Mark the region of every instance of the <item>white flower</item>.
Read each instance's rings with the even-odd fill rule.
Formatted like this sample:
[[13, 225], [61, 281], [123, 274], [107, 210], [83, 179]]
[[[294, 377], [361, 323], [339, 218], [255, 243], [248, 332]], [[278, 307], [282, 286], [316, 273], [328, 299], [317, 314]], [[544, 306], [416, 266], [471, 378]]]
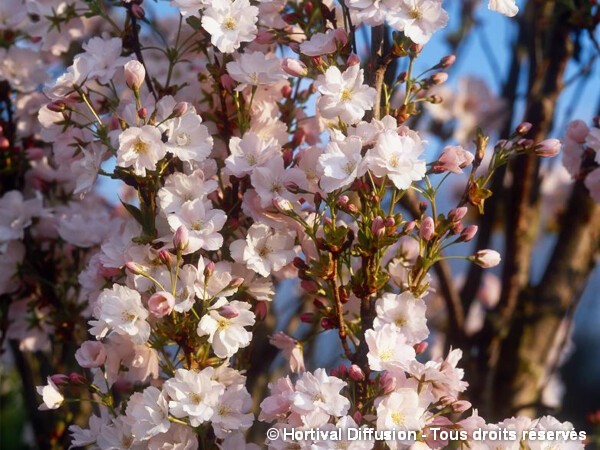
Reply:
[[372, 109], [376, 96], [376, 90], [368, 85], [363, 84], [364, 76], [363, 71], [358, 64], [350, 67], [342, 73], [335, 65], [328, 68], [324, 76], [320, 76], [315, 83], [315, 86], [321, 94], [317, 106], [322, 116], [326, 119], [335, 119], [339, 117], [341, 120], [349, 124], [354, 124], [360, 121], [363, 117], [366, 111]]
[[97, 142], [94, 142], [86, 147], [81, 148], [82, 154], [82, 158], [72, 162], [71, 166], [71, 170], [76, 179], [76, 185], [73, 194], [83, 194], [89, 192], [96, 182], [101, 165], [105, 158], [106, 152], [104, 148]]
[[195, 16], [199, 16], [199, 11], [211, 3], [211, 0], [172, 0], [171, 4], [179, 8], [182, 16], [192, 15]]
[[188, 245], [184, 250], [184, 254], [189, 254], [201, 249], [212, 251], [219, 249], [223, 242], [223, 237], [218, 233], [223, 227], [226, 221], [227, 217], [223, 211], [218, 209], [206, 209], [210, 206], [210, 202], [204, 202], [201, 198], [185, 203], [177, 214], [172, 214], [167, 217], [168, 223], [174, 233], [181, 225], [187, 229], [189, 236]]
[[102, 427], [106, 424], [108, 419], [105, 417], [99, 417], [92, 414], [90, 417], [88, 424], [89, 428], [84, 429], [76, 425], [69, 425], [69, 431], [71, 434], [71, 447], [84, 447], [95, 443], [99, 437]]
[[387, 323], [391, 324], [396, 327], [406, 336], [407, 344], [411, 345], [425, 340], [429, 334], [426, 322], [426, 306], [423, 300], [413, 296], [410, 292], [406, 291], [399, 295], [389, 293], [385, 293], [376, 303], [376, 308], [377, 316], [374, 321], [374, 328], [377, 329]]
[[250, 269], [265, 277], [270, 276], [272, 272], [276, 272], [291, 262], [296, 255], [294, 249], [294, 237], [290, 232], [282, 231], [275, 231], [265, 224], [254, 223], [249, 229], [245, 240], [239, 240], [235, 241], [231, 244], [230, 249], [232, 256], [236, 262], [244, 263]]
[[127, 403], [126, 414], [126, 420], [131, 426], [132, 435], [138, 440], [146, 440], [158, 434], [167, 432], [170, 426], [171, 422], [169, 421], [168, 404], [166, 393], [153, 386], [149, 386], [141, 393], [137, 392], [132, 395]]
[[257, 33], [258, 8], [250, 5], [249, 0], [221, 0], [217, 1], [213, 1], [211, 5], [205, 9], [202, 19], [202, 26], [211, 36], [211, 43], [224, 53], [231, 53], [238, 49], [242, 42], [248, 42], [253, 41]]
[[94, 368], [102, 366], [106, 360], [107, 356], [104, 346], [101, 342], [95, 341], [85, 341], [75, 353], [75, 359], [80, 366], [84, 368]]
[[271, 206], [273, 201], [277, 198], [282, 198], [293, 201], [294, 197], [285, 186], [289, 183], [293, 183], [300, 187], [304, 187], [307, 182], [303, 171], [297, 168], [285, 168], [283, 158], [279, 154], [267, 161], [264, 166], [255, 168], [251, 175], [251, 182], [260, 198], [261, 207], [265, 208]]
[[388, 370], [405, 369], [415, 359], [416, 353], [413, 347], [407, 344], [407, 338], [393, 325], [389, 324], [385, 324], [376, 330], [367, 330], [365, 334], [366, 341], [369, 349], [368, 358], [369, 367], [373, 370]]
[[498, 12], [504, 15], [509, 17], [513, 17], [519, 12], [519, 8], [516, 4], [515, 0], [489, 0], [488, 5], [488, 9]]
[[268, 57], [263, 53], [258, 51], [256, 52], [246, 52], [240, 55], [236, 61], [229, 62], [226, 66], [229, 74], [235, 81], [242, 83], [235, 89], [241, 91], [247, 86], [253, 86], [274, 84], [287, 78], [281, 67], [281, 59], [274, 57]]
[[123, 66], [130, 58], [121, 57], [122, 47], [122, 38], [115, 38], [105, 39], [98, 37], [93, 37], [81, 47], [86, 51], [85, 55], [80, 55], [89, 59], [89, 65], [90, 69], [88, 77], [97, 79], [100, 83], [105, 84], [109, 83], [114, 76], [116, 69]]
[[278, 378], [275, 382], [267, 384], [271, 394], [260, 403], [260, 411], [259, 420], [271, 422], [286, 415], [290, 410], [294, 388], [289, 376]]
[[117, 153], [117, 165], [121, 167], [128, 167], [132, 166], [136, 175], [142, 176], [146, 176], [146, 170], [156, 170], [156, 163], [166, 155], [166, 148], [161, 139], [161, 133], [159, 129], [153, 126], [145, 125], [140, 128], [136, 127], [128, 128], [119, 135], [119, 147]]
[[43, 404], [39, 406], [40, 410], [56, 409], [60, 407], [64, 400], [64, 398], [53, 381], [52, 382], [51, 376], [47, 378], [48, 385], [42, 386], [37, 386], [36, 389], [37, 393], [42, 396], [43, 400]]
[[264, 139], [253, 132], [246, 132], [242, 138], [236, 137], [231, 138], [229, 144], [231, 155], [226, 158], [225, 163], [228, 170], [235, 176], [239, 178], [252, 173], [255, 167], [264, 165], [271, 159], [279, 154], [279, 148], [274, 141]]
[[247, 347], [250, 343], [252, 334], [243, 327], [252, 326], [255, 322], [254, 314], [250, 310], [250, 303], [242, 302], [235, 300], [228, 303], [224, 298], [215, 303], [201, 319], [197, 328], [197, 332], [199, 336], [209, 335], [208, 340], [211, 344], [216, 355], [221, 358], [227, 358], [233, 356], [241, 348]]
[[198, 450], [199, 447], [197, 435], [191, 427], [184, 425], [173, 423], [167, 433], [160, 434], [150, 439], [145, 450]]
[[389, 11], [383, 4], [383, 0], [345, 0], [346, 4], [351, 10], [355, 18], [371, 26], [382, 25]]
[[382, 177], [387, 176], [394, 184], [399, 189], [404, 190], [409, 188], [413, 181], [421, 180], [424, 176], [426, 171], [426, 166], [425, 161], [418, 159], [419, 155], [423, 152], [422, 143], [409, 135], [404, 135], [400, 136], [396, 131], [390, 130], [386, 130], [380, 134], [376, 144], [368, 153], [366, 158], [367, 164], [372, 173], [378, 177]]
[[338, 35], [334, 29], [330, 29], [325, 33], [316, 33], [312, 35], [310, 39], [300, 44], [300, 51], [307, 56], [317, 56], [334, 53], [337, 49], [338, 41]]
[[161, 210], [166, 214], [179, 213], [184, 203], [199, 199], [204, 200], [207, 196], [218, 188], [217, 182], [213, 180], [209, 180], [205, 179], [205, 175], [201, 169], [197, 169], [189, 175], [180, 172], [176, 172], [166, 178], [164, 186], [158, 192], [158, 199]]
[[0, 215], [0, 243], [12, 240], [19, 240], [24, 238], [24, 229], [31, 225], [33, 217], [38, 216], [42, 209], [42, 198], [36, 198], [28, 200], [24, 200], [21, 192], [14, 190], [5, 193], [0, 199], [0, 211], [3, 211]]
[[90, 329], [90, 333], [94, 334], [98, 338], [104, 337], [110, 329], [121, 335], [129, 335], [134, 343], [139, 344], [143, 344], [148, 340], [151, 330], [150, 326], [146, 319], [149, 315], [148, 311], [144, 308], [141, 302], [141, 297], [139, 293], [127, 287], [116, 284], [110, 289], [104, 289], [99, 296], [94, 311], [94, 316], [98, 321], [91, 320], [89, 323], [95, 327]]
[[303, 354], [303, 347], [302, 343], [280, 331], [269, 338], [269, 343], [282, 351], [284, 358], [288, 360], [291, 372], [302, 373], [306, 370], [305, 369]]
[[420, 401], [419, 395], [414, 388], [400, 388], [378, 401], [376, 405], [377, 413], [377, 430], [389, 430], [394, 429], [400, 431], [420, 431], [425, 425], [425, 419], [424, 414], [426, 410]]
[[244, 385], [236, 384], [226, 388], [224, 393], [219, 399], [218, 403], [215, 408], [215, 413], [211, 420], [216, 436], [222, 438], [228, 435], [231, 431], [246, 430], [252, 426], [254, 419], [254, 415], [250, 412], [253, 403], [252, 398]]
[[181, 117], [169, 120], [168, 123], [168, 140], [166, 144], [166, 149], [182, 161], [191, 162], [191, 161], [202, 162], [209, 156], [213, 145], [213, 140], [208, 131], [207, 127], [203, 125], [201, 117], [193, 112], [185, 114]]
[[319, 157], [318, 162], [323, 174], [320, 181], [321, 188], [327, 193], [333, 192], [335, 190], [347, 187], [358, 177], [363, 176], [367, 169], [361, 154], [362, 146], [362, 142], [360, 138], [356, 137], [349, 137], [343, 141], [331, 141], [327, 146], [324, 153]]
[[407, 37], [417, 44], [424, 44], [428, 42], [434, 32], [441, 28], [446, 26], [448, 22], [448, 15], [446, 11], [442, 9], [442, 0], [401, 0], [398, 6], [398, 0], [384, 0], [390, 11], [387, 16], [387, 20], [390, 25], [400, 31], [404, 31]]
[[312, 427], [323, 425], [328, 422], [330, 416], [338, 417], [343, 416], [347, 413], [350, 406], [349, 400], [338, 392], [346, 386], [346, 382], [336, 377], [328, 376], [325, 369], [319, 368], [314, 373], [305, 372], [300, 379], [296, 382], [295, 391], [291, 396], [291, 410], [303, 416], [303, 420], [306, 425]]
[[211, 420], [214, 414], [214, 409], [218, 403], [219, 399], [224, 392], [224, 386], [212, 379], [214, 368], [208, 367], [199, 372], [183, 369], [178, 369], [175, 373], [174, 378], [168, 379], [164, 384], [164, 390], [168, 395], [170, 399], [169, 404], [170, 413], [177, 418], [182, 418], [189, 417], [190, 423], [194, 428], [207, 421]]

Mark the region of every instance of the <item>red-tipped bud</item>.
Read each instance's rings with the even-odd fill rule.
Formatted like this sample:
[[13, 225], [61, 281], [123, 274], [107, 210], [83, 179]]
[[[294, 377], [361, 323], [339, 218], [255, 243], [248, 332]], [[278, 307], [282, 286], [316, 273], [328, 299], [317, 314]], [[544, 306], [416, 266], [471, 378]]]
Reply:
[[468, 211], [468, 208], [463, 206], [455, 209], [452, 209], [448, 214], [448, 218], [453, 222], [457, 222], [462, 220], [466, 215]]
[[439, 64], [440, 67], [445, 69], [449, 68], [455, 64], [456, 60], [456, 56], [451, 54], [451, 55], [444, 56], [440, 61]]
[[125, 268], [130, 272], [136, 275], [141, 275], [145, 273], [144, 268], [144, 267], [137, 263], [132, 261], [130, 261], [125, 264]]
[[383, 218], [379, 216], [377, 216], [373, 221], [372, 225], [371, 226], [371, 233], [378, 238], [382, 238], [385, 234], [385, 222]]
[[148, 111], [147, 108], [143, 107], [138, 110], [137, 114], [140, 119], [144, 120], [146, 119], [148, 115]]
[[537, 156], [544, 157], [553, 157], [559, 154], [562, 146], [561, 142], [557, 139], [547, 139], [534, 146], [534, 151]]
[[452, 404], [452, 408], [455, 413], [461, 413], [466, 411], [472, 407], [471, 403], [465, 400], [458, 400]]
[[158, 254], [159, 259], [162, 263], [168, 267], [171, 267], [174, 261], [174, 257], [173, 256], [169, 251], [165, 250], [161, 250]]
[[348, 56], [347, 64], [349, 67], [360, 64], [360, 58], [355, 53], [351, 53], [349, 57]]
[[307, 313], [302, 313], [300, 316], [300, 320], [304, 323], [312, 323], [313, 321], [315, 316], [314, 313], [310, 312], [305, 312]]
[[439, 85], [445, 83], [448, 79], [448, 74], [445, 72], [437, 72], [430, 77], [430, 82], [434, 85]]
[[414, 349], [416, 354], [418, 355], [424, 353], [427, 349], [429, 344], [425, 341], [423, 341], [419, 343], [414, 345]]
[[145, 11], [143, 7], [141, 5], [134, 3], [131, 7], [131, 12], [133, 16], [137, 19], [143, 19], [145, 16]]
[[58, 385], [67, 384], [69, 381], [69, 376], [64, 374], [55, 374], [50, 376], [50, 378], [54, 384]]
[[189, 103], [182, 101], [176, 104], [173, 110], [172, 116], [176, 118], [182, 116], [186, 113], [189, 108]]
[[69, 377], [69, 382], [73, 384], [87, 384], [87, 379], [82, 375], [78, 373], [74, 372], [73, 372], [69, 374], [68, 379]]
[[413, 231], [416, 225], [416, 222], [414, 221], [410, 221], [404, 225], [404, 233], [408, 234], [409, 233]]
[[255, 310], [255, 315], [257, 319], [257, 320], [261, 321], [265, 319], [267, 315], [268, 309], [267, 302], [261, 301], [256, 303]]
[[225, 305], [221, 307], [217, 310], [217, 311], [221, 316], [228, 319], [232, 319], [239, 316], [239, 311], [234, 307], [230, 305]]
[[523, 122], [519, 124], [516, 129], [516, 133], [521, 135], [525, 135], [531, 130], [532, 126], [532, 124], [528, 122]]
[[361, 381], [365, 379], [365, 375], [361, 368], [357, 365], [356, 364], [352, 364], [348, 370], [349, 377], [353, 380], [356, 381]]
[[334, 328], [333, 322], [328, 318], [327, 317], [323, 317], [325, 318], [322, 318], [320, 323], [322, 328], [326, 330]]
[[315, 294], [319, 291], [319, 286], [315, 281], [311, 280], [301, 280], [300, 285], [302, 289], [311, 294]]

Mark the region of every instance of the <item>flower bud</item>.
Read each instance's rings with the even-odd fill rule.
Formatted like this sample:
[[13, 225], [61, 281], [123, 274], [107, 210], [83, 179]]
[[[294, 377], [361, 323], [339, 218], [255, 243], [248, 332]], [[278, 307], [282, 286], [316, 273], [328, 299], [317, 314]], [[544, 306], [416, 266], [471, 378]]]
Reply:
[[343, 28], [336, 28], [334, 31], [334, 40], [341, 46], [345, 46], [348, 42], [348, 36], [346, 32]]
[[159, 259], [162, 263], [168, 267], [171, 267], [174, 261], [173, 255], [168, 251], [166, 250], [161, 250], [158, 254]]
[[281, 89], [281, 93], [284, 98], [289, 98], [293, 92], [291, 87], [289, 84], [285, 84]]
[[501, 260], [500, 254], [496, 251], [488, 249], [484, 249], [486, 250], [481, 250], [476, 253], [473, 257], [471, 257], [474, 262], [478, 265], [483, 268], [489, 268], [497, 266]]
[[407, 222], [404, 226], [404, 233], [408, 234], [409, 233], [413, 231], [416, 225], [416, 222], [414, 221], [409, 221], [411, 222]]
[[432, 239], [435, 233], [435, 227], [433, 219], [428, 215], [422, 222], [419, 233], [420, 237], [426, 241], [428, 241]]
[[468, 242], [472, 240], [475, 236], [478, 230], [478, 226], [476, 225], [470, 225], [467, 227], [461, 232], [460, 239], [463, 242]]
[[145, 274], [144, 267], [137, 263], [132, 261], [130, 261], [125, 264], [125, 268], [130, 272], [136, 275], [141, 275]]
[[148, 301], [148, 307], [151, 314], [158, 318], [161, 318], [168, 315], [173, 311], [175, 304], [175, 298], [169, 293], [165, 291], [160, 291], [153, 294]]
[[532, 124], [528, 122], [523, 122], [517, 126], [516, 131], [518, 134], [522, 135], [526, 135], [531, 129], [532, 128]]
[[319, 286], [315, 281], [311, 280], [301, 280], [300, 285], [302, 289], [311, 294], [315, 294], [319, 291]]
[[53, 112], [61, 112], [65, 110], [66, 106], [65, 102], [59, 100], [49, 103], [47, 106], [48, 110], [52, 111]]
[[308, 72], [307, 66], [301, 61], [297, 59], [289, 58], [284, 58], [282, 62], [282, 69], [288, 74], [295, 77], [303, 77], [307, 76]]
[[143, 64], [136, 60], [130, 60], [124, 65], [125, 77], [126, 85], [131, 89], [135, 91], [139, 90], [144, 81], [146, 73], [145, 68]]
[[382, 238], [385, 234], [385, 222], [383, 218], [379, 216], [377, 216], [373, 221], [372, 225], [371, 226], [371, 233], [378, 238]]
[[73, 372], [69, 374], [69, 382], [73, 384], [87, 384], [87, 379], [81, 374], [74, 372]]
[[227, 289], [237, 289], [244, 284], [245, 279], [241, 277], [237, 277], [233, 279], [232, 280], [229, 284], [228, 283]]
[[386, 371], [380, 376], [379, 383], [380, 387], [381, 385], [382, 393], [385, 395], [390, 393], [393, 392], [396, 386], [396, 381], [394, 377]]
[[256, 303], [256, 304], [254, 312], [257, 319], [257, 320], [261, 321], [265, 319], [268, 311], [267, 302], [263, 301], [260, 301]]
[[465, 400], [459, 400], [455, 402], [452, 405], [453, 412], [457, 413], [461, 413], [466, 411], [472, 407], [471, 403]]
[[144, 8], [140, 5], [135, 3], [133, 3], [131, 7], [131, 12], [133, 16], [137, 19], [143, 19], [145, 16], [145, 12]]
[[547, 139], [537, 144], [534, 148], [534, 151], [537, 156], [544, 157], [553, 157], [559, 154], [562, 146], [561, 142], [557, 139]]
[[293, 260], [293, 266], [298, 269], [303, 270], [307, 270], [310, 268], [303, 259], [299, 257], [295, 257]]
[[437, 72], [430, 77], [430, 80], [433, 85], [439, 85], [445, 83], [448, 79], [448, 74], [445, 72]]
[[295, 182], [291, 181], [285, 183], [285, 187], [289, 192], [293, 194], [297, 194], [300, 192], [300, 188]]
[[50, 378], [55, 385], [67, 384], [69, 382], [69, 378], [68, 375], [62, 374], [55, 374], [50, 376]]
[[355, 65], [360, 64], [360, 58], [355, 53], [351, 53], [349, 57], [348, 56], [347, 65], [350, 67]]
[[342, 364], [340, 364], [336, 369], [337, 372], [339, 377], [342, 378], [346, 377], [348, 374], [348, 369], [346, 365]]
[[321, 327], [326, 330], [331, 329], [333, 328], [333, 324], [331, 320], [329, 318], [325, 317], [321, 319]]
[[182, 101], [181, 101], [177, 103], [173, 109], [172, 116], [173, 117], [175, 118], [183, 116], [187, 111], [189, 107], [189, 103]]
[[189, 238], [189, 232], [185, 226], [181, 225], [176, 231], [173, 239], [173, 243], [175, 247], [178, 251], [183, 251], [188, 246]]
[[426, 341], [423, 341], [419, 343], [414, 345], [413, 347], [417, 355], [424, 353], [427, 349], [429, 345]]
[[205, 263], [203, 274], [205, 277], [206, 278], [210, 278], [213, 274], [215, 270], [215, 263], [212, 261], [210, 260]]
[[359, 426], [362, 421], [362, 417], [363, 419], [362, 413], [358, 410], [353, 413], [352, 417], [356, 424]]
[[365, 375], [361, 368], [357, 365], [356, 364], [352, 364], [348, 370], [349, 377], [353, 380], [356, 381], [361, 381], [365, 379]]
[[454, 64], [456, 60], [456, 56], [452, 54], [450, 55], [445, 56], [440, 60], [439, 65], [440, 67], [445, 69], [449, 68]]
[[225, 305], [221, 307], [216, 311], [221, 315], [221, 316], [228, 319], [232, 319], [239, 316], [239, 312], [238, 309], [230, 305]]
[[448, 215], [448, 219], [449, 219], [453, 222], [458, 222], [462, 220], [466, 215], [468, 211], [468, 208], [463, 206], [463, 207], [456, 208], [449, 211]]

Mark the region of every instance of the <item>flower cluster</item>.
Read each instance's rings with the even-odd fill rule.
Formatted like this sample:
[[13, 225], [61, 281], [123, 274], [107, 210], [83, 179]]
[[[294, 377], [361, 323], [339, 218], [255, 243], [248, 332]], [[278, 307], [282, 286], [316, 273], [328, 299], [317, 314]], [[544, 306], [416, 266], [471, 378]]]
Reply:
[[[448, 443], [422, 437], [430, 427], [469, 431], [490, 425], [476, 414], [460, 419], [471, 404], [460, 398], [468, 387], [459, 364], [461, 349], [426, 353], [432, 327], [428, 322], [429, 294], [434, 289], [431, 268], [448, 258], [444, 250], [472, 240], [478, 231], [467, 214], [472, 206], [482, 212], [492, 174], [518, 153], [554, 156], [561, 147], [555, 139], [536, 143], [525, 139], [526, 125], [495, 146], [489, 164], [483, 164], [489, 138], [479, 133], [474, 146], [448, 146], [430, 163], [425, 158], [428, 142], [410, 124], [422, 104], [438, 102], [431, 88], [444, 82], [455, 58], [449, 55], [419, 76], [412, 69], [428, 39], [449, 21], [440, 0], [351, 0], [321, 3], [318, 9], [310, 1], [172, 0], [181, 15], [150, 21], [139, 0], [121, 2], [109, 8], [103, 2], [12, 0], [0, 5], [1, 56], [0, 89], [2, 148], [15, 149], [3, 161], [11, 183], [0, 192], [0, 295], [9, 298], [6, 335], [23, 350], [74, 356], [78, 369], [62, 363], [39, 389], [44, 408], [61, 411], [66, 400], [92, 401], [98, 406], [92, 415], [53, 435], [67, 446], [102, 449], [138, 449], [254, 448], [248, 434], [256, 419], [284, 428], [343, 428], [369, 426], [418, 431], [420, 444], [439, 449]], [[387, 89], [355, 52], [355, 28], [385, 24], [393, 28], [393, 51], [381, 60], [383, 71], [394, 60], [406, 58], [411, 68]], [[294, 338], [281, 331], [271, 305], [282, 280], [299, 280], [295, 316], [310, 331]], [[324, 366], [307, 371], [303, 349], [323, 331], [332, 335], [342, 363], [329, 371]], [[466, 172], [469, 177], [464, 195], [455, 207], [444, 213], [436, 202], [447, 175]], [[574, 125], [569, 132], [569, 148], [600, 152], [597, 132]], [[265, 379], [272, 360], [265, 335], [281, 351], [293, 374]], [[501, 263], [498, 252], [479, 248], [465, 259], [488, 269]], [[119, 206], [112, 206], [99, 192], [100, 179], [120, 183]], [[536, 423], [512, 418], [515, 428], [570, 428], [545, 417]], [[597, 197], [597, 156], [592, 171], [586, 162], [571, 173], [586, 173], [586, 186]], [[489, 7], [509, 16], [517, 13], [513, 1], [490, 1]], [[52, 79], [40, 66], [48, 60], [61, 75]], [[299, 448], [329, 448], [322, 442], [298, 442]], [[407, 448], [408, 442], [388, 442], [389, 448]], [[266, 441], [268, 448], [281, 448], [286, 442]], [[359, 442], [351, 448], [372, 448], [373, 443]], [[253, 400], [264, 388], [269, 381], [269, 394]], [[392, 98], [400, 93], [404, 103], [394, 106]]]

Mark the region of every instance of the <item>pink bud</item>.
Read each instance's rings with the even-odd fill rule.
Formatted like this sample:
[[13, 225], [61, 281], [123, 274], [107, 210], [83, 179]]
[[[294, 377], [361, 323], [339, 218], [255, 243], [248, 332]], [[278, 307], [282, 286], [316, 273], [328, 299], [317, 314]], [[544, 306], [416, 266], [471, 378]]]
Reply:
[[236, 277], [229, 283], [228, 288], [229, 289], [237, 289], [241, 286], [242, 286], [245, 280], [241, 277]]
[[175, 299], [172, 294], [165, 291], [159, 291], [152, 295], [148, 301], [148, 307], [151, 314], [158, 318], [161, 318], [168, 315], [173, 311], [175, 304]]
[[421, 226], [419, 236], [426, 241], [431, 240], [435, 233], [435, 227], [433, 219], [429, 215], [423, 219]]
[[348, 67], [349, 67], [360, 64], [360, 58], [355, 53], [351, 53], [349, 57], [348, 58], [347, 63]]
[[282, 69], [288, 74], [292, 76], [299, 77], [304, 77], [308, 74], [308, 70], [306, 65], [301, 61], [297, 59], [289, 58], [284, 58], [282, 61]]
[[166, 250], [161, 250], [158, 254], [159, 259], [162, 263], [168, 267], [171, 267], [174, 261], [173, 255], [168, 251]]
[[189, 238], [189, 232], [185, 226], [181, 225], [176, 231], [174, 235], [173, 242], [174, 245], [177, 250], [182, 251], [188, 246]]
[[461, 413], [466, 411], [472, 407], [471, 403], [465, 400], [458, 400], [452, 404], [452, 408], [455, 413]]
[[342, 378], [346, 377], [348, 374], [348, 369], [346, 365], [342, 364], [341, 364], [336, 368], [339, 377]]
[[435, 171], [439, 173], [447, 171], [459, 174], [463, 173], [462, 169], [470, 165], [474, 159], [474, 155], [460, 146], [446, 146], [444, 149], [438, 161], [434, 165]]
[[173, 113], [172, 114], [173, 117], [180, 117], [184, 115], [187, 111], [189, 107], [189, 103], [182, 101], [177, 103], [173, 109]]
[[69, 378], [68, 375], [60, 374], [55, 374], [50, 376], [50, 378], [55, 385], [67, 384], [69, 382]]
[[448, 79], [448, 74], [445, 72], [437, 72], [430, 77], [430, 80], [433, 85], [439, 85], [445, 83]]
[[468, 207], [458, 207], [460, 208], [452, 209], [448, 214], [448, 218], [453, 222], [458, 222], [462, 220], [466, 215], [468, 211]]
[[365, 375], [361, 368], [357, 365], [356, 364], [352, 364], [348, 370], [348, 373], [351, 379], [355, 381], [361, 381], [365, 379]]
[[257, 34], [255, 38], [255, 42], [261, 45], [267, 45], [271, 44], [275, 42], [275, 34], [269, 30], [260, 30]]
[[348, 36], [343, 28], [336, 28], [334, 31], [334, 38], [337, 43], [341, 46], [345, 46], [347, 44], [348, 40]]
[[423, 353], [427, 350], [429, 344], [425, 341], [423, 341], [419, 343], [414, 345], [413, 348], [415, 349], [415, 353], [418, 355], [422, 354]]
[[235, 80], [228, 74], [225, 74], [221, 75], [220, 80], [221, 84], [225, 90], [229, 91], [233, 91], [234, 87], [235, 88], [236, 84]]
[[385, 222], [383, 218], [379, 216], [377, 216], [373, 221], [371, 227], [371, 233], [378, 238], [382, 238], [385, 234]]
[[337, 203], [338, 201], [338, 206], [342, 208], [345, 207], [350, 200], [348, 196], [347, 195], [343, 195], [339, 197]]
[[404, 232], [408, 234], [409, 233], [413, 231], [416, 225], [416, 221], [412, 221], [407, 223], [404, 225]]
[[470, 225], [463, 230], [460, 237], [460, 240], [464, 242], [468, 242], [472, 240], [475, 236], [478, 230], [478, 226], [476, 225]]
[[146, 73], [145, 69], [143, 64], [136, 60], [130, 60], [125, 64], [124, 68], [125, 74], [125, 78], [127, 86], [135, 91], [139, 90], [144, 81]]
[[553, 157], [559, 154], [562, 146], [561, 142], [557, 139], [547, 139], [537, 144], [534, 148], [534, 151], [537, 156], [544, 157]]
[[102, 277], [107, 278], [111, 278], [120, 274], [120, 269], [101, 266], [98, 272]]
[[74, 372], [73, 372], [69, 374], [69, 382], [75, 384], [87, 384], [87, 379], [82, 375], [78, 373]]
[[139, 109], [137, 113], [138, 117], [143, 120], [146, 119], [146, 118], [148, 114], [148, 109], [144, 107], [143, 107]]
[[75, 358], [79, 365], [84, 368], [96, 368], [101, 366], [106, 362], [107, 354], [104, 345], [98, 341], [84, 341], [75, 353]]
[[441, 397], [439, 401], [443, 406], [449, 406], [455, 402], [456, 400], [456, 398], [454, 396], [450, 395], [445, 395]]
[[281, 93], [283, 97], [288, 98], [290, 97], [293, 91], [290, 85], [289, 84], [285, 84], [281, 89]]
[[261, 321], [265, 319], [268, 311], [267, 302], [263, 301], [260, 301], [256, 303], [255, 310], [254, 310], [257, 320]]
[[388, 372], [386, 371], [380, 376], [379, 385], [381, 386], [382, 392], [385, 395], [390, 393], [393, 392], [396, 386], [396, 381], [394, 377]]
[[125, 264], [126, 269], [132, 273], [136, 275], [143, 275], [145, 272], [143, 266], [135, 262], [131, 261], [130, 261]]
[[357, 410], [352, 414], [353, 419], [357, 425], [360, 425], [363, 417], [361, 412]]
[[497, 266], [500, 262], [501, 258], [500, 254], [496, 251], [488, 249], [484, 249], [486, 250], [481, 250], [476, 253], [472, 258], [474, 262], [483, 268], [489, 268]]
[[142, 6], [136, 3], [133, 3], [131, 7], [131, 12], [136, 19], [143, 19], [145, 16], [145, 12]]
[[212, 261], [210, 260], [205, 263], [203, 274], [206, 278], [210, 278], [213, 274], [215, 270], [215, 263]]
[[300, 191], [300, 187], [295, 182], [291, 181], [285, 183], [285, 187], [290, 193], [294, 194], [298, 194]]
[[439, 66], [443, 68], [449, 68], [454, 64], [456, 60], [456, 56], [454, 55], [447, 55], [442, 58], [439, 63]]
[[516, 131], [518, 134], [522, 135], [526, 135], [531, 129], [532, 128], [532, 124], [528, 122], [523, 122], [517, 126]]
[[331, 329], [333, 328], [333, 324], [331, 320], [329, 318], [325, 317], [321, 319], [321, 327], [326, 330]]
[[239, 312], [238, 309], [230, 305], [224, 305], [217, 310], [219, 314], [223, 317], [227, 319], [232, 319], [239, 316]]

